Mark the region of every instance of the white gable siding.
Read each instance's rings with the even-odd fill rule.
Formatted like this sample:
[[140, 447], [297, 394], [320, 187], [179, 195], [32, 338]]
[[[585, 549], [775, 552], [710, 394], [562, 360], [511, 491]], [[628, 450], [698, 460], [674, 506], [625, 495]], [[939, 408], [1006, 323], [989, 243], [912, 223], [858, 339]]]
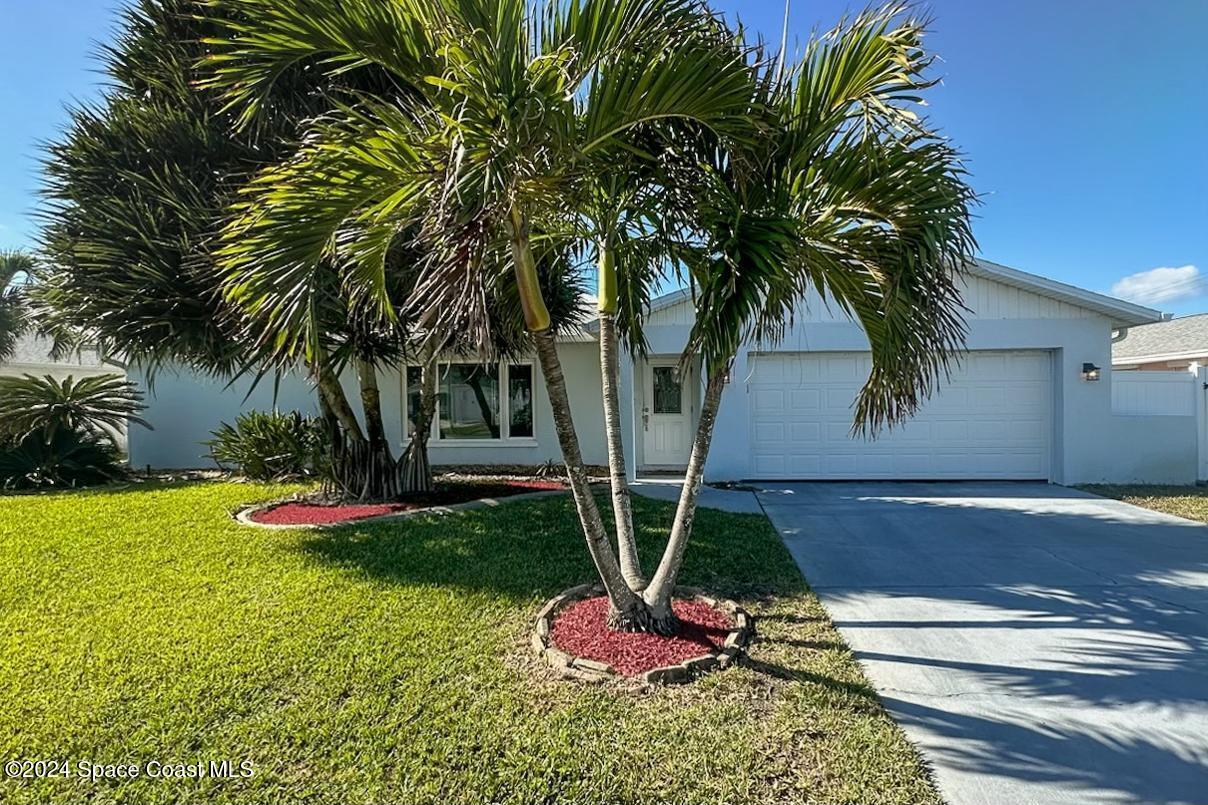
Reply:
[[1088, 318], [1103, 315], [1092, 310], [979, 276], [970, 275], [965, 278], [962, 294], [965, 304], [974, 312], [968, 318], [985, 319], [1053, 319]]
[[[1095, 311], [987, 278], [968, 274], [962, 281], [962, 295], [965, 305], [972, 311], [965, 316], [968, 320], [1005, 319], [1056, 319], [1089, 318], [1103, 315]], [[848, 322], [848, 318], [833, 302], [829, 303], [815, 290], [811, 289], [797, 309], [796, 320], [801, 323], [825, 323]], [[693, 321], [693, 309], [691, 299], [684, 300], [654, 312], [648, 321], [647, 327], [664, 326], [690, 326]]]
[[691, 326], [694, 322], [692, 300], [689, 298], [652, 313], [648, 319], [646, 326]]

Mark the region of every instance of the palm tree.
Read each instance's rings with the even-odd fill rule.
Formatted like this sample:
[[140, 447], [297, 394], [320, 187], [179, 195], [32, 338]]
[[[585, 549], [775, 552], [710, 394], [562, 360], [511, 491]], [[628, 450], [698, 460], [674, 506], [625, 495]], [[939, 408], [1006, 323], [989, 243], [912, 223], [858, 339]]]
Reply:
[[17, 283], [18, 276], [28, 275], [34, 270], [35, 262], [33, 256], [26, 252], [18, 250], [0, 251], [0, 363], [11, 358], [15, 351], [18, 339], [28, 328], [27, 305], [23, 285]]
[[[385, 278], [382, 250], [402, 221], [422, 221], [430, 256], [418, 288], [424, 314], [443, 321], [440, 330], [469, 332], [484, 352], [492, 348], [487, 311], [499, 243], [510, 253], [510, 275], [547, 384], [557, 431], [587, 545], [615, 608], [614, 622], [644, 626], [645, 606], [623, 577], [588, 485], [534, 253], [534, 232], [558, 230], [587, 177], [624, 149], [626, 133], [665, 118], [690, 118], [715, 127], [740, 121], [750, 95], [751, 73], [727, 30], [690, 0], [545, 2], [458, 0], [442, 3], [361, 0], [335, 5], [315, 0], [234, 0], [216, 5], [229, 12], [228, 36], [213, 39], [212, 81], [253, 123], [280, 70], [302, 59], [337, 69], [353, 64], [372, 63], [390, 71], [399, 85], [396, 94], [369, 96], [314, 125], [305, 146], [290, 164], [261, 174], [240, 219], [226, 231], [227, 297], [257, 301], [273, 297], [272, 288], [304, 284], [304, 274], [325, 259], [347, 265], [349, 283], [382, 301]], [[305, 308], [277, 304], [280, 324], [307, 329]]]
[[[228, 304], [221, 296], [212, 245], [222, 215], [254, 170], [292, 155], [306, 120], [327, 110], [338, 93], [378, 87], [381, 71], [359, 70], [332, 79], [299, 66], [282, 74], [256, 127], [240, 128], [216, 97], [195, 87], [195, 64], [207, 51], [201, 40], [222, 30], [196, 13], [202, 8], [195, 0], [138, 0], [125, 10], [118, 40], [101, 51], [110, 82], [102, 102], [75, 108], [66, 134], [47, 148], [43, 242], [48, 258], [30, 295], [42, 325], [61, 339], [97, 342], [110, 352], [126, 355], [153, 372], [164, 364], [179, 364], [220, 376], [264, 375], [300, 369], [311, 377], [327, 420], [339, 429], [349, 464], [346, 475], [356, 477], [356, 494], [382, 498], [396, 492], [395, 484], [422, 490], [433, 482], [426, 458], [407, 458], [405, 470], [397, 473], [385, 439], [377, 377], [377, 367], [396, 364], [408, 351], [405, 328], [397, 322], [369, 322], [348, 312], [359, 303], [345, 296], [328, 267], [320, 267], [322, 291], [311, 298], [323, 323], [322, 336], [305, 356], [290, 347], [256, 311]], [[364, 426], [358, 418], [338, 378], [348, 368], [359, 378]], [[362, 481], [371, 475], [382, 484], [367, 488]]]
[[788, 71], [776, 64], [760, 84], [772, 136], [741, 152], [705, 147], [711, 158], [687, 167], [678, 190], [691, 192], [693, 239], [680, 252], [694, 291], [696, 317], [686, 353], [701, 355], [707, 379], [701, 413], [670, 539], [643, 596], [656, 623], [674, 625], [671, 597], [689, 537], [722, 390], [737, 350], [746, 342], [773, 345], [784, 336], [802, 299], [810, 288], [861, 324], [871, 348], [873, 369], [857, 400], [852, 430], [870, 435], [911, 417], [962, 351], [965, 329], [957, 277], [975, 253], [970, 211], [977, 199], [967, 184], [959, 153], [914, 113], [921, 94], [934, 83], [925, 76], [932, 60], [922, 47], [926, 21], [906, 16], [905, 4], [857, 15], [810, 42], [799, 64]]
[[[692, 0], [448, 0], [444, 3], [301, 0], [217, 0], [216, 7], [230, 11], [227, 36], [214, 39], [210, 82], [253, 125], [280, 71], [301, 60], [337, 70], [370, 62], [390, 72], [398, 83], [390, 94], [367, 94], [314, 124], [294, 160], [259, 175], [223, 241], [228, 297], [268, 305], [290, 331], [308, 329], [306, 308], [280, 299], [323, 260], [343, 266], [345, 284], [372, 300], [373, 315], [389, 318], [383, 245], [404, 226], [417, 226], [427, 255], [408, 309], [490, 346], [488, 300], [502, 281], [514, 288], [544, 376], [585, 540], [612, 604], [614, 628], [674, 631], [670, 600], [688, 540], [725, 374], [743, 342], [779, 338], [807, 289], [815, 287], [864, 324], [875, 366], [857, 407], [857, 426], [875, 428], [911, 415], [962, 344], [963, 327], [954, 276], [974, 249], [969, 227], [970, 195], [957, 156], [910, 109], [929, 85], [921, 25], [898, 6], [859, 16], [811, 43], [795, 68], [766, 67], [716, 18]], [[617, 330], [639, 352], [645, 301], [662, 267], [648, 258], [667, 254], [692, 286], [698, 314], [687, 351], [702, 358], [708, 382], [684, 489], [663, 559], [647, 585], [633, 555], [624, 568], [612, 549], [586, 478], [533, 247], [552, 232], [595, 238], [602, 286], [601, 348], [615, 492], [624, 482], [614, 416]], [[657, 166], [636, 184], [645, 201], [630, 204], [630, 185], [609, 183], [619, 161], [632, 155]], [[618, 222], [636, 207], [650, 223], [631, 228]], [[628, 527], [621, 494], [613, 495], [622, 531]], [[499, 248], [511, 254], [500, 272]]]

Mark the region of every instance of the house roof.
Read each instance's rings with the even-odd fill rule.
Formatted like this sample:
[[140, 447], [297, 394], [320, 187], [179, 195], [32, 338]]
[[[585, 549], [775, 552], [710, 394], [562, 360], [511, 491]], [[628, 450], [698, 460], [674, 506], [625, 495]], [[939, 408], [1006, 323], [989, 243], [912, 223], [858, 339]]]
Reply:
[[1113, 343], [1112, 359], [1115, 364], [1139, 363], [1153, 361], [1191, 359], [1208, 355], [1208, 313], [1187, 316], [1129, 328], [1120, 340]]
[[[970, 273], [1100, 313], [1110, 319], [1115, 327], [1128, 327], [1162, 321], [1162, 315], [1159, 311], [1005, 266], [978, 258], [968, 269]], [[651, 312], [667, 308], [690, 298], [689, 290], [680, 289], [661, 296], [651, 302]]]

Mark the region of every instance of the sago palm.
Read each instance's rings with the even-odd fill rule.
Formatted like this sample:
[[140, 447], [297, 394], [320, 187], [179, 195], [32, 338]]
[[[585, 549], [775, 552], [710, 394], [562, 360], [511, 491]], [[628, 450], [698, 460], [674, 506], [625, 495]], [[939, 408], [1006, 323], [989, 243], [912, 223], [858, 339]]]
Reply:
[[114, 443], [131, 422], [151, 429], [151, 425], [138, 415], [144, 408], [141, 394], [134, 384], [117, 374], [82, 377], [78, 380], [71, 376], [61, 379], [48, 375], [41, 377], [27, 375], [0, 377], [0, 431], [12, 438], [40, 432], [48, 439], [58, 430], [71, 431], [106, 438]]

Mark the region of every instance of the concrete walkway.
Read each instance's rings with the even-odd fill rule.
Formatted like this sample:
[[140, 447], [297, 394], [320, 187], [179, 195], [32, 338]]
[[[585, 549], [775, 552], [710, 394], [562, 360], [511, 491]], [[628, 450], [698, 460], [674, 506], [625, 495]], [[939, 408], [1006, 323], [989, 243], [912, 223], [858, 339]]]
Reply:
[[933, 766], [944, 797], [951, 803], [1208, 803], [1208, 527], [1069, 489], [1039, 484], [985, 483], [943, 484], [869, 483], [769, 485], [758, 498], [880, 693], [885, 704]]
[[[762, 514], [763, 511], [754, 493], [750, 491], [725, 490], [703, 485], [698, 500], [698, 506], [736, 513], [745, 513]], [[677, 503], [683, 486], [679, 480], [667, 480], [640, 480], [630, 484], [631, 492], [650, 498]]]

